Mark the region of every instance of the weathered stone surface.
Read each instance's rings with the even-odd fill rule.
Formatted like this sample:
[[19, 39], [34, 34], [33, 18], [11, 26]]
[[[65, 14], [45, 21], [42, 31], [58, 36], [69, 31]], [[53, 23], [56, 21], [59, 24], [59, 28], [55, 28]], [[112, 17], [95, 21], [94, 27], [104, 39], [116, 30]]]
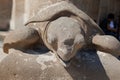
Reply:
[[[59, 53], [59, 54], [58, 54], [63, 60], [67, 61], [71, 59], [75, 54], [78, 49], [81, 48], [85, 41], [85, 45], [93, 43], [92, 42], [92, 36], [96, 35], [97, 34], [103, 34], [102, 30], [99, 28], [97, 24], [95, 24], [93, 20], [87, 15], [82, 11], [73, 5], [73, 4], [66, 1], [60, 1], [62, 2], [57, 2], [53, 4], [48, 3], [44, 8], [39, 8], [39, 10], [37, 14], [36, 15], [32, 15], [33, 17], [29, 19], [27, 23], [26, 24], [27, 27], [30, 27], [29, 24], [32, 24], [32, 28], [37, 30], [41, 39], [45, 42], [44, 43], [47, 47], [49, 49], [52, 51]], [[22, 44], [23, 46], [26, 38], [29, 43], [30, 46], [31, 44], [29, 41], [30, 39], [28, 35], [32, 35], [30, 37], [36, 38], [37, 37], [29, 33], [26, 33], [26, 31], [31, 32], [30, 29], [25, 29], [23, 30], [19, 29], [14, 31], [10, 34], [12, 37], [7, 36], [4, 41], [4, 50], [7, 54], [8, 52], [5, 51], [10, 48], [15, 48], [17, 47], [13, 45], [17, 45], [18, 47], [16, 48], [20, 47], [20, 49], [25, 47], [21, 46]], [[58, 47], [59, 48], [55, 49], [53, 48], [53, 44], [47, 42], [51, 40], [48, 38], [52, 36], [47, 36], [51, 32], [52, 32], [57, 35], [55, 35], [57, 40], [56, 40], [53, 38], [52, 37], [53, 42], [52, 40], [51, 42], [55, 43], [58, 43], [56, 47]], [[52, 24], [50, 23], [54, 23], [53, 27], [52, 28], [48, 25]], [[55, 30], [56, 26], [58, 29], [58, 31]], [[63, 41], [59, 40], [63, 38], [64, 38]], [[52, 31], [48, 32], [50, 28], [51, 30]], [[18, 33], [18, 34], [17, 35], [13, 33]], [[67, 24], [70, 22], [72, 24]], [[61, 32], [65, 34], [60, 34]], [[65, 48], [64, 46], [69, 46]], [[66, 43], [69, 41], [69, 44]], [[60, 45], [63, 44], [64, 44], [65, 42], [65, 45]], [[33, 13], [35, 12], [31, 12], [29, 13]], [[67, 27], [66, 28], [66, 29], [63, 28]], [[66, 34], [65, 35], [65, 36], [62, 35]], [[20, 39], [18, 38], [19, 36], [20, 38]], [[59, 55], [61, 54], [62, 52], [62, 55]], [[35, 10], [37, 9], [32, 9]], [[65, 27], [60, 27], [63, 26]], [[75, 29], [72, 28], [74, 27]], [[25, 35], [25, 40], [24, 38]], [[58, 46], [63, 46], [61, 47]], [[49, 12], [49, 16], [48, 14]], [[47, 29], [48, 27], [48, 31]], [[17, 32], [21, 32], [19, 33]], [[84, 35], [85, 33], [85, 37]], [[25, 44], [27, 44], [26, 42]], [[63, 49], [64, 47], [64, 51]], [[59, 52], [58, 51], [59, 49]]]
[[117, 75], [120, 74], [120, 66], [119, 68], [120, 64], [120, 60], [119, 60], [108, 53], [106, 53], [98, 51], [97, 53], [102, 64], [105, 70], [107, 75], [108, 75], [110, 80], [119, 80], [120, 78], [120, 76]]
[[[85, 51], [81, 52], [81, 55], [77, 55], [76, 58], [73, 59], [77, 50], [85, 47], [92, 46], [97, 50], [100, 50], [99, 47], [101, 47], [105, 49], [105, 50], [109, 49], [116, 54], [116, 50], [118, 50], [118, 54], [120, 53], [119, 49], [120, 47], [120, 43], [116, 39], [111, 37], [106, 39], [103, 39], [107, 36], [101, 35], [95, 35], [98, 34], [103, 34], [102, 30], [99, 28], [97, 24], [95, 24], [93, 20], [83, 12], [76, 7], [72, 4], [64, 1], [54, 4], [53, 5], [54, 1], [52, 3], [50, 2], [43, 4], [45, 7], [41, 9], [40, 8], [36, 9], [38, 6], [35, 5], [35, 11], [31, 8], [33, 11], [30, 10], [30, 15], [28, 12], [28, 16], [31, 15], [33, 16], [28, 22], [27, 28], [20, 29], [15, 31], [15, 33], [13, 32], [8, 36], [7, 36], [5, 40], [6, 42], [4, 45], [4, 51], [6, 48], [6, 43], [10, 50], [5, 53], [10, 53], [8, 56], [2, 59], [1, 60], [0, 67], [1, 65], [0, 72], [0, 78], [3, 80], [13, 79], [24, 80], [37, 80], [42, 79], [51, 80], [55, 79], [60, 80], [90, 80], [96, 80], [97, 77], [101, 80], [109, 80], [110, 77], [112, 79], [114, 76], [116, 80], [120, 77], [116, 75], [120, 73], [118, 72], [117, 73], [111, 70], [112, 69], [118, 70], [119, 71], [119, 69], [114, 69], [116, 68], [110, 64], [106, 64], [110, 60], [103, 60], [105, 65], [104, 68], [102, 66], [97, 55], [93, 54], [96, 52], [93, 52], [91, 56], [89, 51], [85, 53]], [[63, 62], [71, 61], [71, 65], [68, 67], [64, 68], [59, 62], [53, 54], [49, 53], [44, 53], [37, 55], [32, 55], [35, 52], [29, 51], [27, 52], [32, 54], [28, 54], [24, 52], [23, 52], [11, 49], [14, 48], [22, 50], [25, 49], [27, 50], [24, 45], [35, 47], [30, 43], [35, 43], [39, 42], [37, 38], [41, 38], [44, 42], [44, 43], [47, 47], [49, 49], [54, 52], [54, 54], [58, 55]], [[52, 32], [56, 35], [54, 39], [53, 36], [51, 33], [52, 37], [50, 41], [50, 36], [46, 36]], [[113, 60], [117, 63], [117, 66], [119, 66], [119, 61], [116, 59]], [[112, 43], [106, 45], [101, 42], [107, 43], [105, 42]], [[52, 43], [48, 43], [46, 42], [48, 41], [52, 42]], [[81, 45], [85, 42], [85, 46]], [[111, 47], [114, 43], [115, 47]], [[36, 15], [35, 16], [37, 10], [38, 14]], [[33, 35], [36, 31], [37, 34]], [[32, 24], [32, 28], [30, 25], [28, 24]], [[102, 40], [98, 40], [99, 37]], [[22, 12], [22, 17], [24, 12]], [[76, 31], [73, 31], [73, 27], [74, 29]], [[52, 47], [56, 47], [52, 49], [51, 50]], [[24, 20], [23, 22], [20, 24], [23, 24]], [[47, 31], [52, 30], [49, 32]], [[63, 55], [63, 57], [60, 56]], [[29, 8], [28, 11], [29, 13]], [[20, 21], [22, 20], [21, 18]], [[39, 32], [39, 37], [38, 35]], [[111, 65], [109, 66], [106, 65]], [[112, 73], [114, 72], [115, 74]]]
[[6, 56], [7, 58], [7, 54], [4, 53], [1, 47], [2, 47], [2, 43], [0, 41], [0, 62], [2, 62], [2, 61]]
[[3, 74], [0, 74], [0, 80], [72, 80], [72, 78], [67, 72], [64, 67], [61, 66], [57, 61], [54, 55], [53, 55], [49, 53], [38, 55], [26, 54], [22, 52], [18, 51], [12, 51], [0, 64], [0, 72]]
[[[7, 36], [6, 38], [5, 36], [4, 44], [3, 48], [4, 52], [8, 53], [8, 50], [10, 47], [20, 49], [25, 48], [25, 49], [29, 47], [30, 48], [32, 44], [33, 45], [35, 43], [37, 43], [35, 42], [39, 40], [39, 36], [37, 31], [35, 29], [31, 29], [31, 28], [26, 27], [24, 28], [16, 29], [16, 32], [10, 32]], [[19, 43], [17, 45], [14, 43]], [[21, 41], [22, 39], [22, 43]], [[30, 43], [31, 45], [29, 45]], [[11, 44], [8, 44], [9, 43]]]
[[[47, 53], [39, 54], [37, 54], [41, 52], [36, 52], [31, 50], [26, 52], [29, 52], [27, 53], [16, 50], [11, 49], [10, 52], [10, 54], [6, 57], [4, 58], [0, 64], [0, 80], [119, 80], [119, 74], [120, 70], [118, 66], [117, 68], [116, 65], [119, 66], [120, 64], [117, 59], [112, 56], [107, 55], [104, 53], [98, 52], [99, 56], [95, 54], [97, 52], [89, 50], [87, 51], [80, 51], [78, 55], [73, 59], [72, 64], [72, 65], [66, 68], [63, 67], [56, 58], [51, 52]], [[110, 63], [113, 61], [114, 59], [114, 63]], [[102, 64], [101, 64], [100, 60], [101, 61], [102, 61]], [[107, 58], [110, 57], [110, 59]], [[99, 57], [100, 59], [99, 61]], [[102, 65], [103, 64], [103, 67]]]
[[102, 36], [104, 35], [99, 36], [101, 35], [97, 35], [93, 38], [92, 42], [95, 44], [98, 49], [99, 50], [109, 53], [110, 53], [115, 56], [119, 56], [120, 54], [120, 43], [115, 37], [108, 35], [106, 35]]
[[[65, 1], [62, 1], [49, 5], [49, 3], [43, 8], [39, 8], [39, 10], [37, 14], [36, 15], [32, 15], [33, 17], [29, 19], [27, 23], [26, 24], [27, 27], [32, 27], [29, 29], [30, 28], [19, 29], [14, 31], [9, 35], [5, 38], [4, 43], [4, 47], [3, 45], [4, 52], [9, 53], [9, 48], [25, 49], [27, 44], [27, 46], [32, 46], [33, 42], [34, 43], [40, 42], [40, 44], [44, 44], [48, 49], [52, 51], [57, 55], [64, 61], [69, 61], [73, 58], [76, 53], [78, 49], [82, 49], [84, 47], [91, 46], [95, 46], [94, 48], [98, 50], [100, 50], [102, 46], [102, 48], [107, 51], [110, 51], [117, 54], [117, 57], [120, 53], [119, 48], [120, 48], [120, 44], [119, 41], [112, 37], [107, 37], [99, 27], [91, 18], [82, 11], [76, 7], [76, 6], [69, 2]], [[38, 33], [40, 34], [32, 34], [31, 31]], [[38, 42], [38, 38], [42, 39], [41, 43], [40, 40]], [[111, 43], [107, 45], [105, 45], [103, 44], [106, 43]], [[112, 47], [110, 46], [113, 46], [112, 43], [116, 46]], [[100, 40], [98, 42], [98, 36]], [[97, 38], [93, 38], [96, 37], [97, 35]], [[17, 35], [15, 34], [18, 33]], [[11, 38], [10, 36], [11, 34]], [[97, 47], [98, 46], [100, 47]]]

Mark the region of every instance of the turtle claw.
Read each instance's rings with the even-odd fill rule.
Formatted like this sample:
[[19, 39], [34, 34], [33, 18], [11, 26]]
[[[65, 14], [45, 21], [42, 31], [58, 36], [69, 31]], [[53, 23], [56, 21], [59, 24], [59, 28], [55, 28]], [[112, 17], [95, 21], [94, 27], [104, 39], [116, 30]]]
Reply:
[[93, 44], [95, 44], [98, 50], [109, 53], [117, 57], [120, 55], [120, 43], [115, 37], [108, 35], [95, 35], [92, 40]]

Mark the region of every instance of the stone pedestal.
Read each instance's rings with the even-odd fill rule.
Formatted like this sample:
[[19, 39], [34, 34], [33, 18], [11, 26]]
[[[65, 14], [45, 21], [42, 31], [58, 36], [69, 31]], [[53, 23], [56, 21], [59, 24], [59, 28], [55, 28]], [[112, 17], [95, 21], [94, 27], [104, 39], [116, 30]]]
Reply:
[[[68, 67], [67, 68], [63, 67], [54, 54], [50, 52], [44, 53], [37, 52], [30, 50], [26, 52], [23, 52], [16, 50], [11, 49], [9, 54], [3, 59], [1, 60], [0, 65], [0, 80], [118, 80], [120, 79], [119, 75], [120, 71], [120, 67], [119, 69], [120, 64], [118, 60], [112, 56], [106, 55], [104, 53], [98, 52], [99, 55], [97, 55], [95, 51], [90, 51], [92, 50], [86, 51], [80, 51], [72, 61], [71, 65]], [[101, 61], [103, 62], [100, 62]]]

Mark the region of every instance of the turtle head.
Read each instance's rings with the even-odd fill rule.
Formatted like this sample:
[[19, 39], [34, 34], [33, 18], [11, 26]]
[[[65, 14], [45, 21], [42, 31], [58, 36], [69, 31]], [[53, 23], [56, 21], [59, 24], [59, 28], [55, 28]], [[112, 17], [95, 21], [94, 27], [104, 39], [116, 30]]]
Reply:
[[48, 31], [49, 34], [47, 35], [48, 41], [51, 44], [53, 44], [51, 45], [55, 47], [53, 47], [60, 59], [61, 60], [65, 63], [68, 62], [72, 61], [71, 60], [75, 55], [78, 50], [79, 49], [83, 46], [85, 42], [84, 41], [84, 37], [83, 32], [80, 26], [81, 26], [76, 19], [71, 18], [67, 17], [61, 17], [51, 22], [49, 26]]

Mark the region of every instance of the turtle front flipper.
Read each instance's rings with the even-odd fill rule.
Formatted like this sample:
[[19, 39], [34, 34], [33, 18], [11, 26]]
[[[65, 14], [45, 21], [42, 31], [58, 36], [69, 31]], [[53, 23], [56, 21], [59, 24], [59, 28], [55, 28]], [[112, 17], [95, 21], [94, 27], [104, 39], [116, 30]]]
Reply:
[[120, 54], [120, 43], [115, 37], [108, 35], [95, 35], [92, 40], [92, 43], [96, 45], [98, 50], [110, 53], [115, 56], [119, 56]]
[[12, 48], [19, 49], [20, 50], [28, 48], [39, 40], [39, 35], [37, 31], [38, 30], [36, 30], [32, 28], [27, 27], [18, 29], [15, 30], [10, 32], [5, 38], [3, 45], [3, 50], [5, 53], [9, 53], [9, 49]]

